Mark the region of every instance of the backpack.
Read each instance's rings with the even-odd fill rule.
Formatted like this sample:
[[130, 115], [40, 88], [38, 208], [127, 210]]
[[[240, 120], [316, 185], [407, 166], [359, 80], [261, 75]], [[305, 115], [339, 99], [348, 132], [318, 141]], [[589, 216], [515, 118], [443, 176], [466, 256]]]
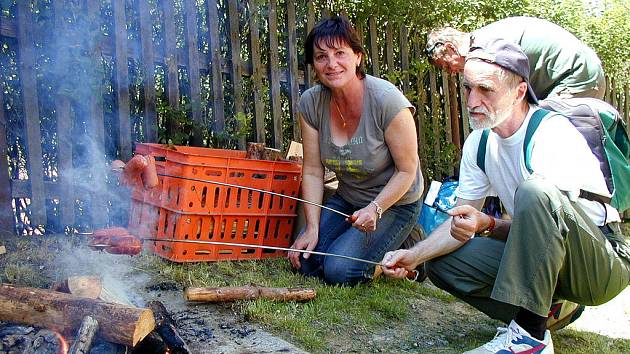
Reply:
[[[523, 146], [525, 165], [529, 172], [533, 172], [531, 166], [531, 138], [541, 122], [547, 117], [558, 114], [565, 116], [578, 130], [585, 138], [591, 150], [598, 160], [609, 191], [612, 197], [602, 196], [591, 192], [580, 190], [580, 197], [609, 204], [622, 212], [630, 207], [630, 140], [624, 123], [616, 109], [604, 101], [593, 98], [574, 98], [562, 99], [552, 98], [540, 102], [540, 108], [532, 115], [527, 128]], [[477, 164], [485, 174], [485, 155], [489, 129], [485, 129], [482, 133], [477, 156]]]

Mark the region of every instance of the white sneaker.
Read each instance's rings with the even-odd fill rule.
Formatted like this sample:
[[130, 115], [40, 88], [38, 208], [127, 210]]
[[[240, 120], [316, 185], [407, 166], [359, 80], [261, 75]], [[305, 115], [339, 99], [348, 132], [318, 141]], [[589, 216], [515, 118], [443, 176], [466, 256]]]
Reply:
[[497, 333], [491, 341], [478, 348], [466, 352], [463, 354], [487, 354], [516, 353], [539, 354], [553, 354], [554, 352], [550, 331], [546, 329], [544, 339], [545, 340], [541, 341], [533, 337], [513, 320], [507, 328], [501, 327], [497, 329]]

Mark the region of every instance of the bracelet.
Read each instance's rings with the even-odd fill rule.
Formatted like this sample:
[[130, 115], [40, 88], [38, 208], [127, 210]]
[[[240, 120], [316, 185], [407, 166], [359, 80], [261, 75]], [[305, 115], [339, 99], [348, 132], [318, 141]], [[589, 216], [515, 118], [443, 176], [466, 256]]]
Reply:
[[375, 201], [373, 200], [369, 203], [376, 206], [376, 212], [379, 220], [381, 219], [383, 211], [382, 207]]
[[496, 225], [496, 221], [494, 217], [490, 216], [489, 216], [491, 221], [490, 222], [490, 223], [486, 229], [479, 234], [483, 236], [487, 236], [491, 235], [492, 232]]

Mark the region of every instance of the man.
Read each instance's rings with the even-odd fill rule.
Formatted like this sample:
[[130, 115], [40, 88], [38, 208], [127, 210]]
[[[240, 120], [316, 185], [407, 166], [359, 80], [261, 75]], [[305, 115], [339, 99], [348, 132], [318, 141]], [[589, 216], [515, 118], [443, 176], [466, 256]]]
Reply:
[[605, 79], [600, 59], [593, 50], [565, 29], [546, 20], [528, 17], [511, 17], [492, 23], [471, 33], [465, 33], [449, 27], [433, 30], [428, 36], [426, 51], [432, 63], [451, 72], [463, 72], [464, 62], [472, 42], [476, 42], [494, 38], [502, 38], [519, 45], [528, 57], [530, 65], [530, 82], [539, 100], [553, 96], [566, 97], [592, 97], [602, 99], [605, 93]]
[[[537, 101], [528, 82], [529, 66], [525, 55], [515, 44], [498, 39], [486, 43], [483, 48], [475, 48], [468, 54], [464, 72], [464, 83], [473, 131], [463, 145], [457, 206], [449, 211], [452, 218], [440, 226], [426, 239], [408, 250], [399, 250], [387, 253], [382, 260], [385, 275], [400, 278], [423, 262], [428, 261], [429, 276], [434, 284], [460, 298], [493, 318], [509, 323], [508, 329], [500, 329], [494, 340], [468, 353], [497, 353], [503, 349], [517, 353], [553, 353], [553, 344], [546, 322], [553, 301], [564, 299], [586, 305], [597, 305], [609, 301], [626, 287], [630, 279], [630, 257], [619, 227], [619, 213], [611, 207], [577, 197], [580, 189], [609, 196], [598, 162], [582, 136], [566, 118], [556, 115], [546, 117], [532, 136], [531, 165], [534, 172], [530, 175], [523, 160], [523, 142], [531, 116], [538, 110]], [[498, 195], [512, 220], [499, 220], [480, 212], [485, 196]], [[491, 129], [488, 137], [484, 173], [476, 161], [482, 129]], [[623, 250], [613, 249], [607, 238], [614, 239]]]

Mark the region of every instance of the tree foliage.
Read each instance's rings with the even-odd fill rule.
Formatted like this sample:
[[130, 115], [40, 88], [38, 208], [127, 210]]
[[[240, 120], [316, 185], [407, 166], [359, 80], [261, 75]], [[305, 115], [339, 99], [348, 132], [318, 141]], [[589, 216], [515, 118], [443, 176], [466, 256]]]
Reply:
[[425, 0], [331, 0], [321, 3], [335, 11], [343, 11], [351, 15], [357, 21], [363, 21], [372, 15], [399, 24], [407, 25], [410, 31], [424, 40], [428, 31], [435, 27], [447, 25], [466, 31], [470, 31], [500, 19], [513, 16], [532, 16], [547, 19], [567, 29], [594, 49], [602, 60], [606, 74], [615, 78], [618, 85], [630, 83], [630, 45], [630, 10], [630, 3], [626, 0], [593, 0], [587, 1], [565, 0], [447, 0], [443, 1]]

